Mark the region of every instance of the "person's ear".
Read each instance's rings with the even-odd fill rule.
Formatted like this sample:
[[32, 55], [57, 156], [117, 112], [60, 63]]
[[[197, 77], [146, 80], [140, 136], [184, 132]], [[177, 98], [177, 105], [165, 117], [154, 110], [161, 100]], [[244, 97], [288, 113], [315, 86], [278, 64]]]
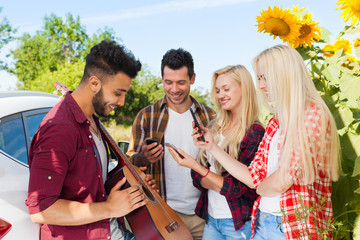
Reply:
[[196, 74], [194, 73], [191, 78], [190, 81], [191, 84], [194, 84], [196, 76]]
[[89, 86], [91, 90], [95, 93], [97, 93], [101, 88], [101, 83], [100, 79], [96, 76], [95, 77], [94, 75], [90, 77], [89, 80]]

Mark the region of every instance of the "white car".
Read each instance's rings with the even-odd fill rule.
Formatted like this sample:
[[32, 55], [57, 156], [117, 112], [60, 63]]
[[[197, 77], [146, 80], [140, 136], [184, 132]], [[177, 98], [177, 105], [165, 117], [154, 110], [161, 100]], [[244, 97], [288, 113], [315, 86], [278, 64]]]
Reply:
[[0, 239], [9, 240], [27, 239], [31, 240], [39, 239], [39, 225], [33, 223], [30, 218], [25, 202], [27, 196], [29, 176], [28, 159], [28, 152], [32, 138], [37, 130], [40, 123], [43, 118], [52, 107], [60, 100], [59, 96], [46, 93], [27, 91], [8, 91], [6, 92], [0, 92], [0, 171]]

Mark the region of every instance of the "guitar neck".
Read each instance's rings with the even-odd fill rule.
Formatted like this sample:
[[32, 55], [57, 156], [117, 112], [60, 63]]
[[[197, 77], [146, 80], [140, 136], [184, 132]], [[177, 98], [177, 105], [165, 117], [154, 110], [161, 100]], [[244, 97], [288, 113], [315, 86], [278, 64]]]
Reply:
[[[126, 165], [134, 176], [138, 181], [139, 182], [143, 184], [143, 186], [146, 186], [146, 184], [143, 180], [139, 175], [128, 158], [122, 151], [115, 141], [111, 136], [107, 130], [101, 122], [100, 123], [100, 127], [104, 135], [104, 138], [111, 148], [119, 158], [119, 161], [118, 166], [120, 166], [115, 168], [117, 169]], [[121, 160], [124, 161], [120, 164], [122, 165], [119, 165]]]

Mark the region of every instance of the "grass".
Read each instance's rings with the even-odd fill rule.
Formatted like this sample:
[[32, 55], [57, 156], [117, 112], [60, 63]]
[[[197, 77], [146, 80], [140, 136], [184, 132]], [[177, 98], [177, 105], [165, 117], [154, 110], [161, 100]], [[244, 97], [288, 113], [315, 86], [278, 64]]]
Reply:
[[104, 123], [104, 125], [112, 137], [116, 142], [123, 141], [130, 141], [131, 133], [132, 126], [128, 126], [116, 124], [115, 121], [110, 122]]

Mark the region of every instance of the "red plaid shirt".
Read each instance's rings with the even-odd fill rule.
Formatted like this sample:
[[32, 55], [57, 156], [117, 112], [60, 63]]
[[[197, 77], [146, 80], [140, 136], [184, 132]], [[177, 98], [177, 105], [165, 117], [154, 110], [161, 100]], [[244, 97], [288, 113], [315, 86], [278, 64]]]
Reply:
[[[232, 216], [235, 228], [236, 231], [242, 228], [246, 221], [250, 220], [251, 216], [251, 212], [254, 202], [258, 196], [254, 190], [247, 187], [246, 185], [239, 181], [227, 172], [223, 172], [222, 176], [224, 180], [224, 182], [220, 192], [221, 195], [225, 196], [229, 206]], [[264, 128], [258, 124], [253, 124], [239, 145], [239, 151], [237, 160], [248, 166], [249, 166], [254, 157], [262, 138], [264, 134]], [[208, 219], [208, 189], [203, 188], [200, 183], [203, 176], [193, 170], [191, 172], [194, 186], [200, 190], [201, 194], [196, 207], [195, 212], [198, 216], [206, 220]]]
[[[292, 159], [292, 164], [294, 167], [293, 175], [295, 182], [288, 190], [281, 194], [280, 205], [283, 212], [282, 217], [282, 224], [284, 231], [285, 239], [331, 239], [332, 235], [330, 224], [332, 221], [332, 204], [331, 200], [332, 184], [331, 180], [320, 170], [317, 171], [315, 181], [311, 184], [303, 185], [296, 180], [300, 172], [299, 161], [301, 156], [294, 151]], [[279, 126], [277, 119], [271, 118], [266, 128], [264, 137], [261, 143], [254, 159], [249, 168], [251, 174], [256, 188], [262, 180], [266, 178], [268, 157], [270, 143], [275, 133]], [[313, 105], [307, 110], [305, 122], [306, 129], [311, 148], [311, 153], [318, 153], [320, 148], [320, 141], [321, 137], [326, 137], [328, 142], [330, 135], [320, 136], [319, 127], [321, 123], [321, 118], [319, 106]], [[258, 213], [258, 208], [261, 196], [255, 202], [252, 213], [252, 237], [254, 236], [256, 220]], [[313, 162], [318, 165], [318, 169], [322, 168], [320, 161], [317, 161], [319, 154], [314, 154]], [[331, 130], [328, 126], [328, 132]]]

